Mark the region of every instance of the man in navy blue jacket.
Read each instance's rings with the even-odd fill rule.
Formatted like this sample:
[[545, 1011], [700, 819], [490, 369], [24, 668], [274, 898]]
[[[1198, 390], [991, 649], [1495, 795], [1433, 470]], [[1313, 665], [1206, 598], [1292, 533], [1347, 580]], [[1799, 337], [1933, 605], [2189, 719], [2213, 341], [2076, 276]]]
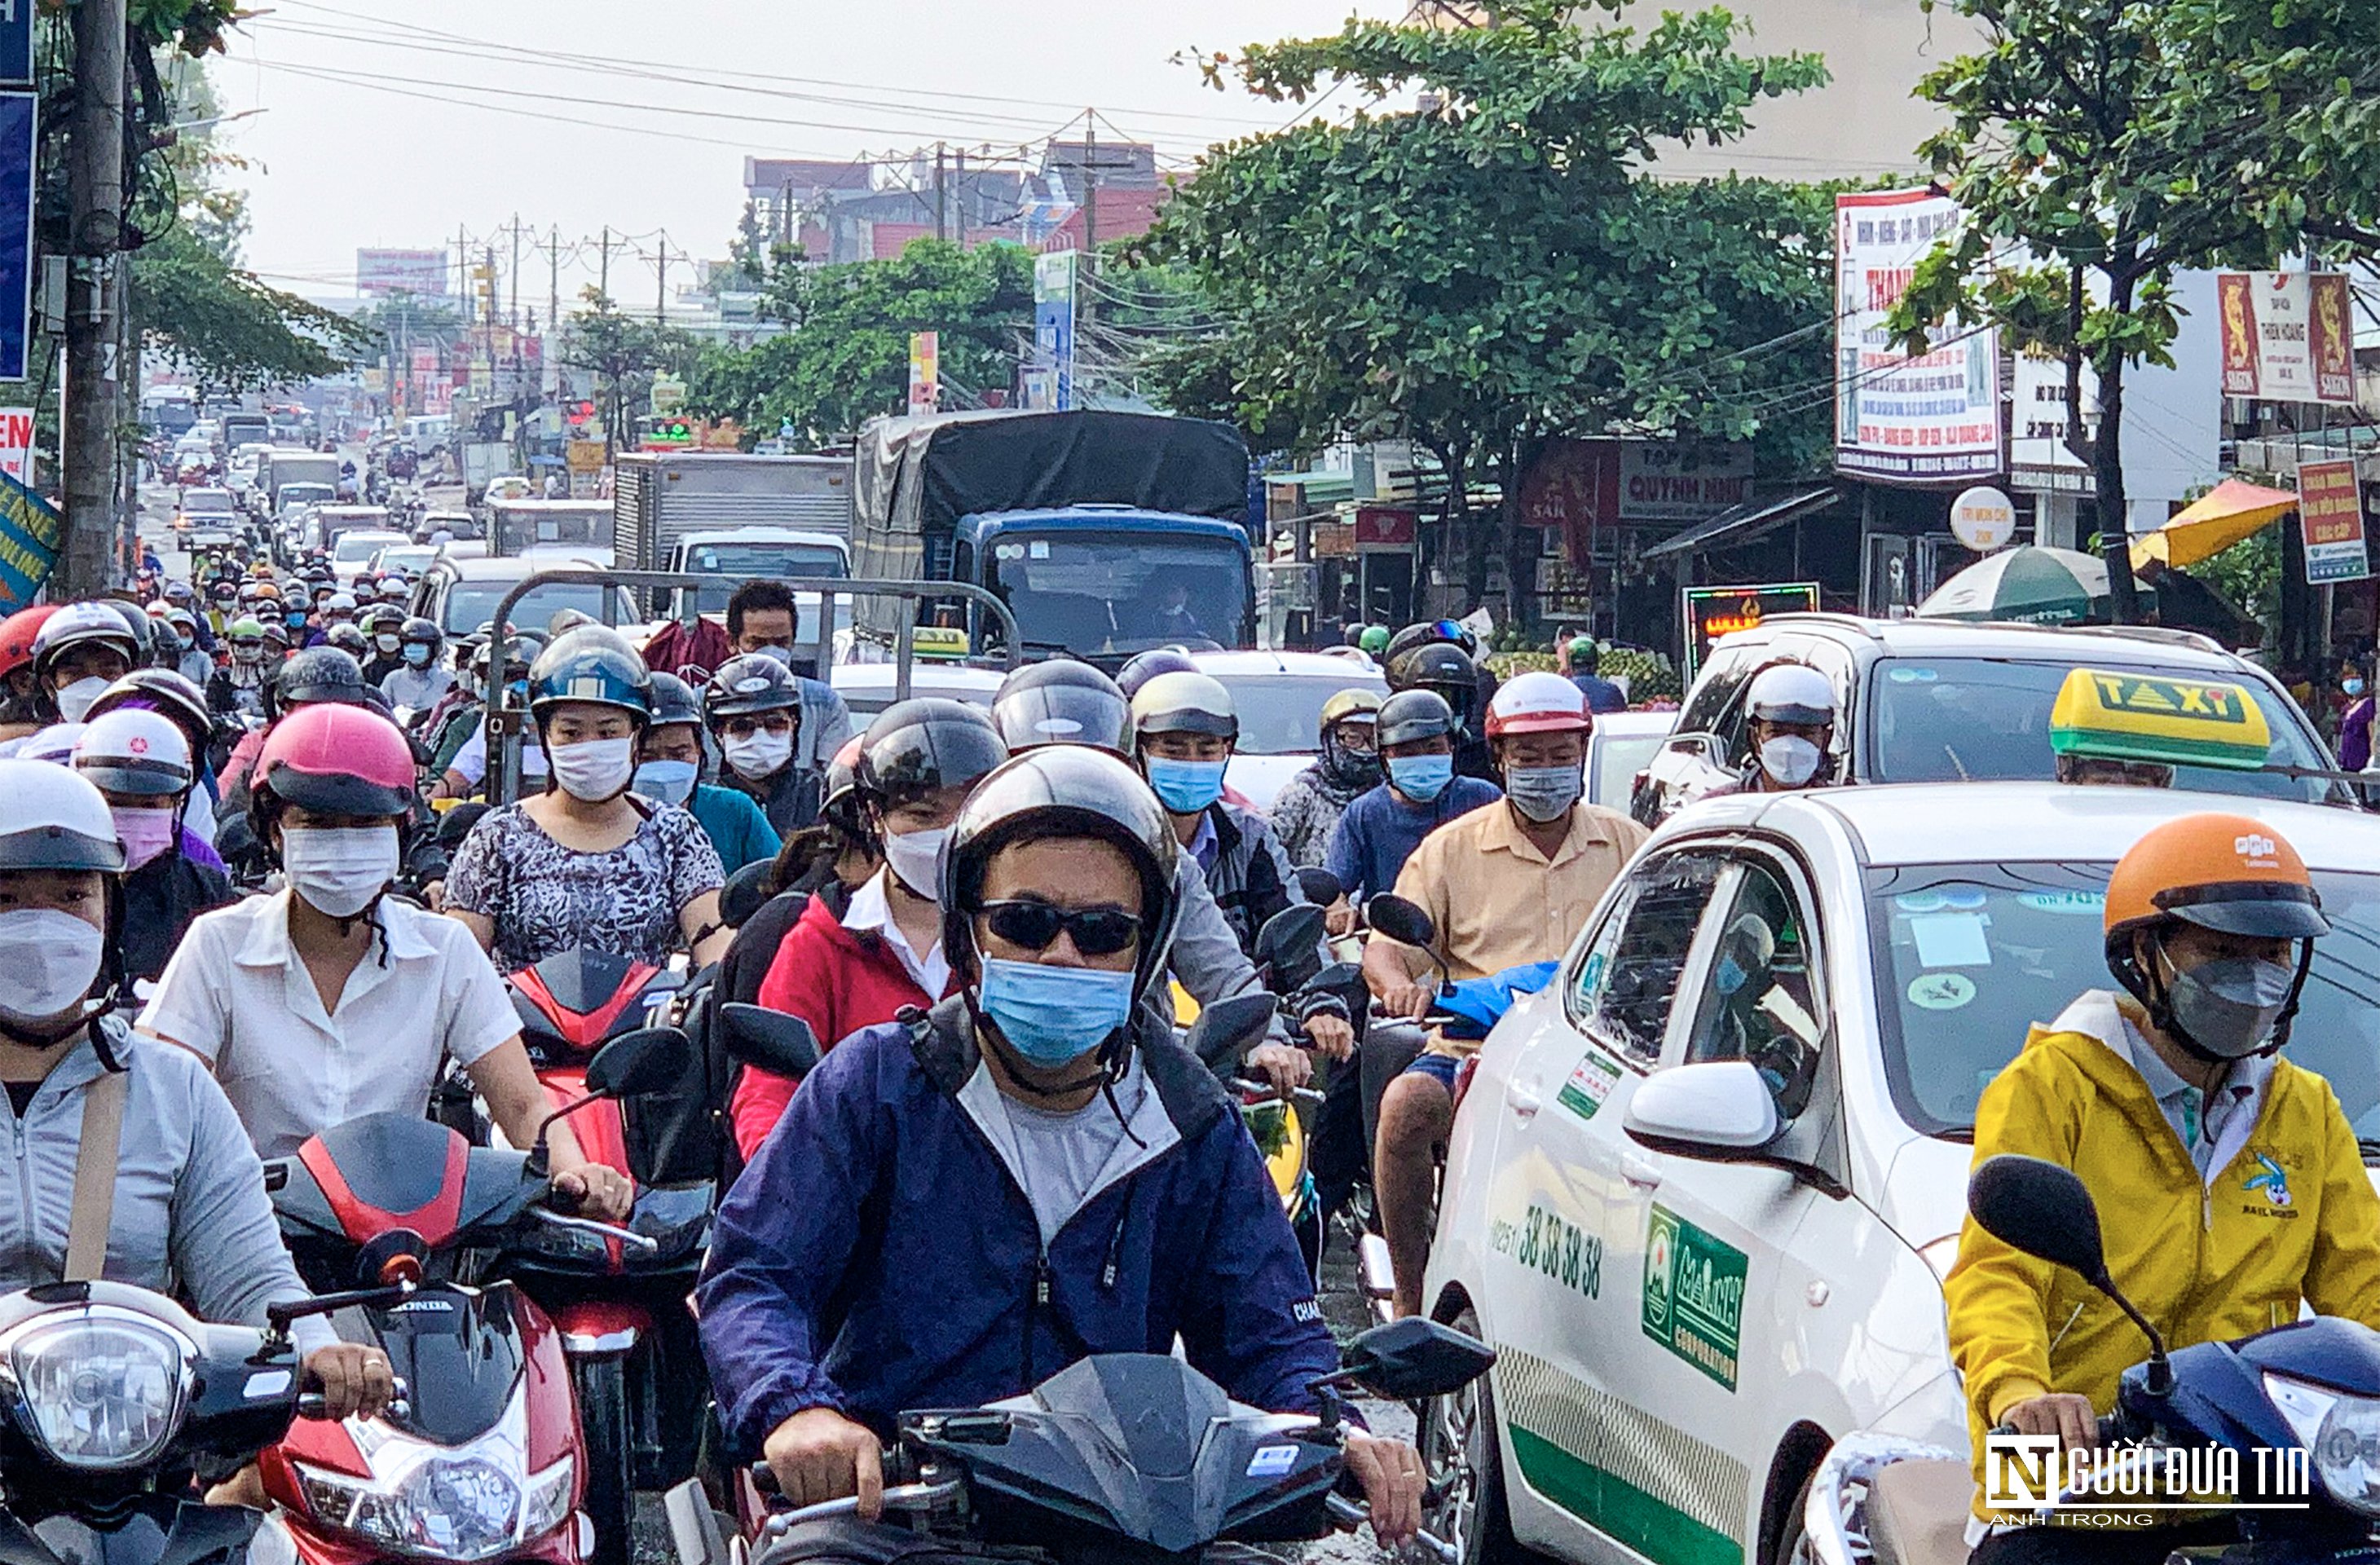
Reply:
[[[1315, 1409], [1310, 1385], [1338, 1365], [1299, 1248], [1257, 1150], [1219, 1083], [1139, 1002], [1162, 972], [1174, 918], [1175, 838], [1162, 807], [1121, 760], [1081, 746], [1050, 746], [1015, 758], [980, 782], [955, 820], [942, 855], [943, 945], [964, 987], [932, 1012], [860, 1032], [836, 1045], [800, 1089], [722, 1208], [698, 1296], [702, 1337], [731, 1444], [762, 1453], [796, 1505], [856, 1495], [869, 1523], [880, 1508], [880, 1443], [902, 1409], [978, 1405], [1019, 1393], [1095, 1353], [1170, 1353], [1178, 1335], [1190, 1361], [1240, 1401], [1286, 1413]], [[1385, 1543], [1409, 1537], [1418, 1524], [1423, 1469], [1411, 1446], [1352, 1433], [1346, 1452]]]

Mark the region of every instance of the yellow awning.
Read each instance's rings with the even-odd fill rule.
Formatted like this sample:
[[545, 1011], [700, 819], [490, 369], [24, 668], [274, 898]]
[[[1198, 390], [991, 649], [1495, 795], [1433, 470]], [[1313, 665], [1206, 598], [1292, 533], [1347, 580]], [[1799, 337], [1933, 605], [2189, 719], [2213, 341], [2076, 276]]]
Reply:
[[2209, 558], [2296, 508], [2299, 499], [2294, 492], [2264, 488], [2235, 479], [2227, 479], [2172, 517], [2158, 529], [2131, 544], [2131, 563], [2136, 573], [2152, 562], [2185, 568]]

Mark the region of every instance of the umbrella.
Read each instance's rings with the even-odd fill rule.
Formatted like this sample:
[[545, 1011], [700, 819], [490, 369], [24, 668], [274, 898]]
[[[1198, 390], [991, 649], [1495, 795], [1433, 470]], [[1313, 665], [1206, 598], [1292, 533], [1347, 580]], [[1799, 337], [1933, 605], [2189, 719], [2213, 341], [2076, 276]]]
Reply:
[[1913, 611], [1918, 617], [2062, 625], [2106, 617], [2109, 594], [2107, 563], [2083, 552], [2042, 546], [2025, 546], [2000, 551], [1955, 574]]
[[2248, 537], [2299, 505], [2296, 492], [2268, 489], [2229, 478], [2150, 533], [2131, 542], [2131, 564], [2136, 572], [2155, 560], [2178, 568], [2195, 564]]

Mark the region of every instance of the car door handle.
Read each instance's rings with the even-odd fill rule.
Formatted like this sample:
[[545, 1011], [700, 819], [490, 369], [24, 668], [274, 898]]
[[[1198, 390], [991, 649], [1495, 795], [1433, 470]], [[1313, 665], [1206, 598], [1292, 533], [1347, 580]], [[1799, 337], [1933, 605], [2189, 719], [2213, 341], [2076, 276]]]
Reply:
[[1633, 1155], [1621, 1157], [1621, 1176], [1630, 1186], [1640, 1191], [1649, 1192], [1658, 1189], [1663, 1178], [1657, 1166]]

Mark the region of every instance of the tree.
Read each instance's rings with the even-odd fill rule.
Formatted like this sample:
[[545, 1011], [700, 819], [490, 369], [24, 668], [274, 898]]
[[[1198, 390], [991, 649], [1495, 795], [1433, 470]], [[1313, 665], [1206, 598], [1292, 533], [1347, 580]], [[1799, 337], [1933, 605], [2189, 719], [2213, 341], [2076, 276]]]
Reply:
[[653, 377], [662, 370], [684, 375], [691, 370], [700, 350], [698, 340], [681, 329], [622, 315], [613, 300], [590, 285], [581, 295], [589, 308], [569, 317], [562, 358], [564, 365], [593, 372], [599, 378], [604, 399], [607, 455], [623, 432], [624, 408], [649, 398]]
[[313, 380], [336, 373], [371, 343], [371, 334], [346, 317], [267, 285], [206, 245], [190, 227], [177, 227], [152, 240], [131, 258], [128, 301], [134, 321], [149, 345], [165, 353], [194, 379], [202, 396], [214, 396]]
[[[2125, 370], [2138, 363], [2167, 365], [2179, 323], [2170, 288], [2176, 269], [2224, 266], [2264, 270], [2311, 246], [2335, 253], [2380, 251], [2380, 131], [2367, 107], [2380, 78], [2368, 41], [2380, 34], [2380, 0], [1955, 0], [1958, 10], [1984, 24], [1985, 47], [1931, 72], [1919, 91], [1951, 112], [1951, 124], [1921, 149], [1969, 220], [1920, 264], [1889, 324], [1913, 351], [1950, 318], [1997, 324], [2016, 346], [2053, 353], [2067, 362], [2068, 444], [2094, 467], [2099, 533], [2112, 561], [2129, 545], [2121, 453]], [[2081, 370], [2086, 363], [2097, 376], [2101, 415], [2095, 438], [2082, 426]], [[2110, 571], [2119, 617], [2131, 617], [2131, 572]]]
[[910, 334], [929, 329], [939, 334], [940, 376], [962, 394], [1012, 384], [1022, 339], [1031, 334], [1032, 258], [1017, 245], [995, 244], [966, 250], [950, 242], [919, 239], [893, 258], [818, 267], [781, 265], [771, 278], [766, 311], [787, 323], [788, 330], [743, 350], [712, 347], [702, 356], [689, 384], [689, 407], [708, 417], [738, 419], [749, 431], [773, 431], [789, 423], [812, 446], [854, 431], [874, 416], [899, 411], [905, 402]]
[[1739, 179], [1663, 184], [1647, 171], [1665, 141], [1724, 141], [1742, 133], [1753, 104], [1827, 79], [1815, 55], [1739, 56], [1734, 18], [1722, 9], [1668, 16], [1643, 32], [1588, 18], [1566, 0], [1513, 0], [1487, 26], [1451, 30], [1354, 20], [1335, 37], [1256, 47], [1211, 65], [1267, 98], [1305, 102], [1330, 77], [1372, 95], [1418, 88], [1436, 106], [1427, 112], [1358, 115], [1350, 125], [1312, 124], [1220, 148], [1166, 209], [1143, 249], [1197, 275], [1223, 333], [1169, 350], [1160, 362], [1175, 406], [1239, 420], [1261, 444], [1305, 450], [1339, 436], [1408, 435], [1434, 453], [1449, 475], [1447, 523], [1470, 545], [1465, 576], [1475, 601], [1487, 588], [1486, 531], [1468, 525], [1467, 485], [1491, 470], [1503, 480], [1506, 554], [1516, 541], [1519, 480], [1551, 437], [1617, 431], [1761, 440], [1771, 462], [1792, 461], [1822, 415], [1831, 279], [1831, 212], [1825, 191]]

